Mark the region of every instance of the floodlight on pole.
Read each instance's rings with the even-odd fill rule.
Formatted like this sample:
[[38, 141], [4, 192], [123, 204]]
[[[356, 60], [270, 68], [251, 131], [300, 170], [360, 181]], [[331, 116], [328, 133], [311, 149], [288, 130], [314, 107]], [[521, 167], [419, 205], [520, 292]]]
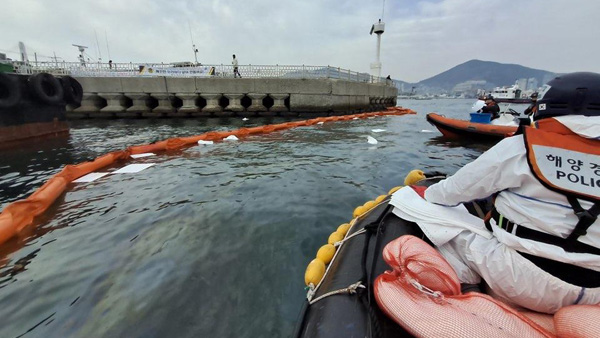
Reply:
[[74, 46], [78, 48], [80, 54], [79, 55], [79, 59], [82, 66], [85, 66], [85, 62], [84, 53], [86, 48], [88, 48], [89, 47], [80, 45], [74, 44], [72, 44], [72, 46]]

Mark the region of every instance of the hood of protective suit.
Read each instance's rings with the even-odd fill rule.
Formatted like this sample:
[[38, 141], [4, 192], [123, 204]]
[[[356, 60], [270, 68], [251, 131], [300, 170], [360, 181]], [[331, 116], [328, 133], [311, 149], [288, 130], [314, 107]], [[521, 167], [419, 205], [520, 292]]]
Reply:
[[562, 116], [554, 117], [556, 120], [573, 132], [583, 137], [593, 139], [600, 139], [600, 116], [593, 116], [571, 115]]

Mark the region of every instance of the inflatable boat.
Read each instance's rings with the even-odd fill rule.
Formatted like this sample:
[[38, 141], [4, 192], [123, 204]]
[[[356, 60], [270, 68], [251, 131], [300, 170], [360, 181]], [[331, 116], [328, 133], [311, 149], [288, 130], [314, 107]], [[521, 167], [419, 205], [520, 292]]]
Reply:
[[[335, 258], [331, 261], [323, 278], [308, 296], [300, 315], [294, 337], [316, 338], [353, 337], [412, 337], [409, 333], [384, 314], [376, 304], [372, 292], [372, 284], [376, 276], [382, 273], [388, 268], [380, 254], [382, 248], [391, 241], [403, 235], [421, 235], [419, 228], [410, 223], [390, 215], [389, 196], [371, 209], [367, 214], [353, 222], [346, 235], [347, 240], [335, 251]], [[315, 267], [321, 263], [313, 259], [307, 270], [307, 274], [312, 274], [312, 269], [324, 271], [325, 266]], [[330, 294], [338, 290], [348, 290], [337, 294]], [[330, 241], [329, 245], [335, 244]]]
[[474, 122], [450, 118], [434, 113], [429, 113], [426, 117], [428, 122], [435, 126], [446, 138], [454, 139], [467, 138], [472, 139], [497, 141], [505, 137], [511, 136], [517, 131], [518, 125], [515, 123], [511, 125], [506, 125], [487, 123]]
[[[396, 187], [387, 194], [356, 208], [351, 222], [340, 225], [331, 235], [327, 244], [319, 249], [315, 259], [309, 263], [305, 275], [308, 292], [293, 337], [320, 338], [345, 337], [589, 337], [600, 336], [600, 325], [594, 325], [596, 316], [600, 317], [600, 306], [573, 305], [562, 309], [553, 316], [532, 312], [521, 312], [485, 294], [478, 292], [462, 293], [460, 284], [453, 269], [433, 247], [416, 224], [396, 216], [390, 201], [394, 192], [402, 187]], [[428, 186], [442, 179], [439, 173], [418, 181], [419, 186]], [[480, 205], [464, 205], [471, 214], [481, 216], [483, 212]]]

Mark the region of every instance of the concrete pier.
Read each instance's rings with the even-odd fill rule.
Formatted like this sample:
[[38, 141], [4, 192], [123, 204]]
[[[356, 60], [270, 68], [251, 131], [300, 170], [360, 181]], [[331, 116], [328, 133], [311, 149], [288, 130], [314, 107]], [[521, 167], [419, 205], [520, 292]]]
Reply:
[[200, 112], [201, 108], [197, 106], [196, 101], [199, 95], [196, 93], [179, 93], [175, 96], [180, 98], [183, 102], [182, 107], [178, 108], [178, 112], [182, 114], [189, 114], [190, 116], [195, 113]]
[[132, 101], [132, 106], [126, 109], [126, 114], [120, 114], [123, 115], [127, 115], [131, 117], [141, 116], [142, 114], [150, 112], [151, 108], [149, 107], [148, 102], [150, 98], [149, 94], [143, 93], [124, 93], [125, 96], [129, 97]]
[[76, 79], [82, 84], [84, 92], [82, 105], [67, 112], [69, 118], [152, 117], [271, 116], [326, 115], [336, 115], [377, 110], [396, 105], [397, 89], [384, 83], [369, 83], [335, 79], [246, 78], [239, 79], [223, 78], [126, 77], [80, 77]]

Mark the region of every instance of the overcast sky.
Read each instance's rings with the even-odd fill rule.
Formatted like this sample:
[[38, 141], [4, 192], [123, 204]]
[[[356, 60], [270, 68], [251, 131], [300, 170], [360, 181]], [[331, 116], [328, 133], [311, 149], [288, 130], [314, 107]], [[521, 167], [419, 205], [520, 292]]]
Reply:
[[[368, 34], [371, 27], [382, 15], [383, 0], [300, 0], [296, 1], [276, 0], [3, 0], [0, 16], [0, 51], [12, 58], [18, 58], [18, 41], [24, 41], [31, 60], [35, 51], [39, 60], [48, 60], [53, 53], [67, 61], [75, 61], [78, 53], [73, 44], [89, 45], [88, 54], [93, 59], [98, 57], [96, 34], [102, 59], [108, 61], [107, 39], [111, 59], [115, 62], [163, 62], [194, 61], [189, 29], [198, 49], [199, 62], [206, 64], [230, 63], [232, 53], [237, 54], [240, 64], [288, 64], [329, 65], [365, 72], [369, 72], [369, 64], [375, 60], [376, 36]], [[382, 75], [411, 82], [423, 80], [471, 59], [512, 63], [555, 72], [590, 71], [600, 72], [600, 19], [600, 0], [386, 0], [383, 20], [387, 26], [382, 38]]]

